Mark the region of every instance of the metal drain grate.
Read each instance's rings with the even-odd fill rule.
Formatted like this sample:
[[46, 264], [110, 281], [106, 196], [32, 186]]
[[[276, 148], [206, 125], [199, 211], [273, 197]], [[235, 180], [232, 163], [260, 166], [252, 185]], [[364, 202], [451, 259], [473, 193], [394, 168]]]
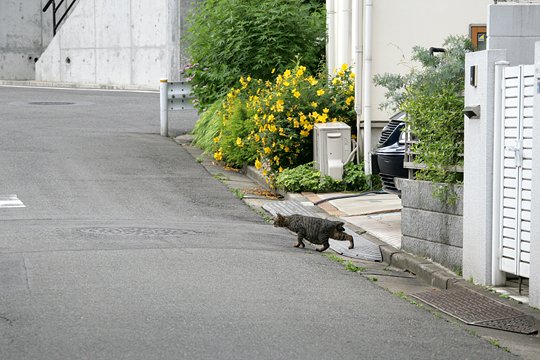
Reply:
[[532, 334], [538, 332], [533, 317], [529, 316], [518, 310], [476, 292], [461, 288], [444, 290], [433, 290], [410, 295], [445, 313], [458, 319], [466, 324], [485, 327], [525, 334]]
[[30, 105], [73, 105], [76, 103], [70, 102], [51, 101], [40, 101], [38, 102], [29, 102]]
[[89, 228], [85, 228], [79, 229], [80, 232], [89, 234], [102, 235], [123, 235], [146, 236], [171, 236], [194, 235], [202, 233], [197, 231], [192, 230], [188, 230], [168, 228], [153, 228], [131, 227], [117, 227], [113, 228], [109, 227], [91, 227]]

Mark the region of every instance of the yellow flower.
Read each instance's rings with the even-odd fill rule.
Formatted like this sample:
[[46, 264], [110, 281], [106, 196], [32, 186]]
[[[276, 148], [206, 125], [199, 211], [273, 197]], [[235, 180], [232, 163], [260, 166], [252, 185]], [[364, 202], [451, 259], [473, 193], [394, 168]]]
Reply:
[[349, 91], [352, 92], [354, 91], [354, 85], [350, 84], [352, 85], [349, 85]]
[[264, 151], [266, 154], [270, 154], [271, 152], [271, 148], [270, 147], [266, 147], [265, 146]]
[[213, 140], [214, 143], [218, 143], [220, 140], [220, 138], [218, 137], [214, 137]]
[[214, 159], [218, 161], [222, 160], [223, 156], [222, 152], [220, 151], [222, 150], [215, 152], [214, 155]]
[[319, 105], [318, 104], [317, 102], [311, 102], [311, 106], [315, 108]]
[[254, 136], [256, 142], [259, 142], [260, 140], [260, 136], [257, 134], [255, 134], [255, 138]]
[[318, 80], [317, 80], [312, 76], [311, 76], [307, 78], [307, 81], [311, 84], [309, 85], [314, 86], [318, 84]]
[[299, 98], [301, 95], [301, 93], [296, 90], [293, 91], [293, 95], [295, 98]]
[[243, 142], [241, 138], [239, 137], [238, 136], [236, 140], [236, 144], [238, 147], [242, 147], [243, 146]]
[[283, 168], [280, 166], [278, 170], [280, 173], [283, 172]]
[[353, 79], [355, 78], [355, 73], [351, 72], [349, 75], [350, 78]]
[[274, 74], [276, 70], [274, 67], [271, 72], [273, 74]]
[[262, 163], [258, 160], [260, 159], [256, 159], [255, 161], [255, 165], [256, 169], [260, 169], [262, 167]]
[[329, 114], [329, 109], [328, 108], [324, 108], [323, 111], [323, 113], [327, 114], [328, 112]]
[[309, 131], [305, 130], [301, 130], [300, 133], [301, 136], [307, 137], [309, 135]]
[[283, 112], [284, 110], [284, 100], [280, 99], [276, 102], [275, 108], [277, 112]]
[[285, 146], [284, 149], [285, 152], [289, 152], [290, 150], [291, 149], [287, 146]]
[[341, 69], [342, 71], [346, 71], [349, 67], [348, 64], [344, 63], [343, 65], [342, 63]]
[[351, 96], [347, 98], [345, 102], [346, 102], [346, 105], [350, 105], [354, 100], [354, 96]]
[[296, 73], [297, 78], [298, 77], [301, 77], [304, 73], [306, 69], [304, 66], [300, 66]]
[[285, 79], [287, 79], [291, 77], [291, 71], [288, 69], [284, 72], [283, 77]]
[[341, 82], [341, 81], [338, 77], [334, 77], [336, 78], [333, 78], [332, 83], [334, 85], [340, 84]]
[[318, 89], [320, 90], [317, 90], [317, 95], [320, 96], [324, 95], [325, 93], [326, 92], [322, 89]]

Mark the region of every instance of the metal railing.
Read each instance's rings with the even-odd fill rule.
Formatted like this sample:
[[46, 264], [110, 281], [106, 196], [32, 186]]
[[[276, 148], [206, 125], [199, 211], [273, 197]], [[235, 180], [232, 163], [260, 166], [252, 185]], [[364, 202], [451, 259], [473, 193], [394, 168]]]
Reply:
[[[63, 10], [62, 6], [66, 0], [62, 0], [57, 3], [55, 0], [49, 0], [43, 9], [43, 12], [46, 12], [52, 5], [53, 28], [53, 35], [56, 35], [57, 30], [60, 26], [67, 16], [69, 12], [77, 1], [78, 0], [69, 0], [69, 6], [66, 1], [66, 5]], [[58, 19], [57, 13], [63, 11], [63, 13]]]

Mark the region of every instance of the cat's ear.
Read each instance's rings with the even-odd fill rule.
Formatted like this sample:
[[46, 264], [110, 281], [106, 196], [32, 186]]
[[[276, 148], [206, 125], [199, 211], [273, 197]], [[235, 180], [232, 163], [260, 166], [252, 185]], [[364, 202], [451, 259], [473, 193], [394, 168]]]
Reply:
[[283, 219], [283, 215], [279, 214], [281, 213], [276, 213], [276, 220], [279, 220]]

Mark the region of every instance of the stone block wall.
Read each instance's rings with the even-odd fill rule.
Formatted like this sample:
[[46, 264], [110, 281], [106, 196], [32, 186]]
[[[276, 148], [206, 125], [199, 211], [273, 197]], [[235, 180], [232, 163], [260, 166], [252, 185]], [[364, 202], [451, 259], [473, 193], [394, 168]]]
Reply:
[[463, 226], [463, 190], [461, 186], [454, 186], [458, 199], [457, 204], [451, 205], [447, 204], [432, 196], [433, 186], [431, 182], [424, 181], [400, 179], [400, 184], [402, 193], [402, 249], [407, 252], [428, 258], [454, 271], [460, 272], [462, 268]]

